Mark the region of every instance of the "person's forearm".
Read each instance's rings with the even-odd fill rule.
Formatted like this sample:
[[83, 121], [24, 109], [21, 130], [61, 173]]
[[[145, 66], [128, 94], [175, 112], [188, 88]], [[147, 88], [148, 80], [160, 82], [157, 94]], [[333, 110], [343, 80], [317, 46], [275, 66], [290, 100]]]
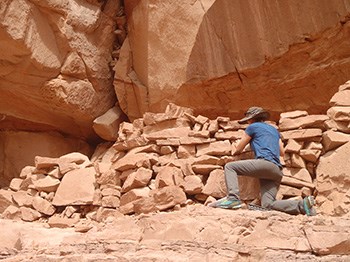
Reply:
[[284, 157], [285, 154], [283, 142], [282, 142], [280, 138], [279, 142], [280, 150], [280, 156], [283, 157]]
[[238, 144], [233, 155], [237, 155], [242, 153], [245, 147], [249, 142], [251, 139], [251, 137], [245, 133], [244, 135]]
[[241, 154], [243, 150], [245, 147], [246, 146], [241, 143], [239, 143], [236, 148], [234, 154], [235, 155]]

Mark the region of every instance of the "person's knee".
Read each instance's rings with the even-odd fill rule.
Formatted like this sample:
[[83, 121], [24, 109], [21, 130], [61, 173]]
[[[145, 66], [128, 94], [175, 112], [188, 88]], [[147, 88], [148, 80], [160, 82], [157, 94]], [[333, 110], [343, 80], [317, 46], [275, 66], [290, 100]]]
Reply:
[[230, 162], [226, 164], [225, 165], [224, 169], [227, 170], [232, 170], [236, 171], [237, 167], [237, 163], [234, 162]]

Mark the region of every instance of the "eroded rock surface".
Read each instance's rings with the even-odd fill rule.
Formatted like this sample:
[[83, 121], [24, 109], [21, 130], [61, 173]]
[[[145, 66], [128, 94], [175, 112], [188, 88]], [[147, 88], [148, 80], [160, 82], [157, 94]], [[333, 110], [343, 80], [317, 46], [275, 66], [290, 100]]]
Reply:
[[136, 261], [167, 261], [171, 262], [194, 261], [296, 261], [346, 261], [350, 255], [348, 247], [350, 242], [349, 219], [343, 218], [329, 218], [321, 216], [310, 218], [301, 215], [292, 216], [275, 211], [269, 212], [242, 210], [227, 210], [215, 209], [199, 205], [192, 205], [170, 213], [162, 212], [156, 214], [119, 217], [110, 218], [106, 223], [94, 224], [88, 232], [83, 234], [72, 229], [45, 228], [42, 224], [17, 222], [9, 220], [0, 220], [1, 227], [6, 235], [6, 241], [0, 240], [0, 254], [4, 261], [58, 261], [62, 260], [87, 261]]
[[116, 23], [114, 19], [120, 7], [119, 1], [89, 1], [82, 1], [76, 0], [70, 1], [32, 0], [3, 0], [0, 6], [0, 34], [1, 38], [0, 49], [1, 58], [0, 71], [0, 128], [16, 130], [53, 130], [79, 137], [88, 138], [95, 135], [92, 129], [92, 120], [112, 107], [115, 102], [115, 96], [111, 83], [113, 75], [109, 64], [112, 60], [112, 53], [115, 37]]
[[[0, 205], [1, 219], [0, 258], [6, 261], [136, 261], [187, 261], [259, 261], [264, 260], [347, 261], [350, 255], [348, 154], [349, 150], [349, 81], [332, 97], [337, 86], [349, 79], [349, 4], [344, 0], [293, 3], [240, 1], [153, 1], [133, 0], [125, 1], [130, 35], [126, 40], [126, 19], [119, 1], [105, 0], [71, 1], [5, 0], [0, 3], [0, 55], [0, 128], [7, 130], [0, 133], [0, 187]], [[206, 204], [225, 195], [223, 168], [226, 162], [236, 160], [232, 153], [245, 128], [232, 120], [253, 103], [269, 109], [281, 132], [286, 148], [284, 175], [277, 199], [299, 198], [311, 194], [316, 196], [318, 215], [314, 217], [292, 216], [275, 211], [223, 210], [208, 208]], [[242, 199], [246, 202], [259, 203], [258, 181], [241, 178]], [[95, 132], [110, 143], [100, 144], [90, 160], [89, 147], [85, 142], [71, 137], [94, 138], [93, 119]], [[115, 65], [114, 89], [120, 104], [115, 104], [111, 67]], [[133, 120], [126, 123], [118, 105]], [[239, 159], [253, 157], [248, 147]]]
[[24, 167], [27, 166], [34, 165], [34, 156], [54, 157], [58, 157], [68, 153], [77, 151], [90, 156], [92, 149], [85, 141], [78, 139], [68, 138], [56, 132], [36, 132], [14, 131], [2, 131], [0, 134], [0, 187], [8, 186], [10, 182], [14, 177], [18, 177]]
[[[193, 110], [170, 103], [164, 113], [145, 113], [143, 118], [136, 119], [132, 123], [124, 122], [119, 126], [116, 143], [104, 143], [99, 145], [91, 158], [76, 152], [57, 157], [35, 156], [34, 166], [27, 166], [21, 170], [18, 178], [13, 178], [7, 190], [0, 190], [0, 203], [1, 217], [17, 222], [0, 221], [0, 225], [8, 226], [9, 241], [0, 242], [0, 255], [8, 261], [26, 261], [30, 259], [50, 261], [59, 258], [100, 260], [102, 256], [108, 254], [108, 259], [130, 261], [136, 256], [141, 261], [199, 261], [208, 260], [231, 261], [236, 259], [250, 261], [270, 260], [343, 261], [349, 257], [350, 232], [348, 227], [349, 219], [349, 186], [348, 171], [349, 135], [342, 129], [337, 129], [339, 122], [346, 126], [349, 120], [345, 113], [349, 108], [346, 97], [339, 95], [349, 88], [350, 81], [341, 86], [332, 99], [328, 115], [310, 115], [305, 111], [292, 111], [281, 114], [280, 125], [281, 137], [285, 145], [284, 174], [276, 199], [300, 199], [307, 195], [315, 195], [317, 215], [309, 217], [304, 215], [294, 216], [271, 210], [252, 209], [251, 203], [259, 207], [259, 183], [253, 178], [239, 177], [239, 183], [243, 208], [235, 211], [210, 208], [207, 204], [226, 195], [223, 167], [227, 162], [254, 157], [248, 146], [239, 157], [232, 154], [246, 127], [227, 117], [217, 117], [214, 121], [202, 115], [194, 115]], [[44, 225], [54, 230], [54, 236], [47, 239]], [[336, 106], [338, 114], [332, 113]], [[23, 225], [23, 221], [33, 223]]]
[[[130, 29], [128, 41], [122, 49], [123, 58], [117, 66], [115, 81], [115, 89], [122, 108], [133, 119], [141, 116], [145, 111], [162, 112], [170, 101], [179, 105], [193, 108], [195, 112], [214, 119], [218, 115], [225, 115], [235, 118], [251, 105], [259, 105], [269, 108], [277, 120], [278, 113], [297, 109], [306, 110], [311, 114], [324, 113], [328, 106], [328, 102], [338, 86], [349, 79], [349, 59], [350, 47], [345, 43], [349, 37], [349, 24], [348, 17], [350, 8], [346, 0], [326, 1], [321, 3], [316, 0], [301, 3], [295, 2], [216, 1], [192, 1], [155, 1], [149, 6], [146, 1], [126, 1]], [[123, 74], [119, 67], [128, 68]]]

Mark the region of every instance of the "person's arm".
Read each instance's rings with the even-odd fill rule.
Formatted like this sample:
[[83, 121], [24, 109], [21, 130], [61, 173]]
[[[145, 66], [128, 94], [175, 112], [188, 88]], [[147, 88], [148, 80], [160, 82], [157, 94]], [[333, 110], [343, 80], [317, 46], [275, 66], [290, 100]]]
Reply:
[[247, 133], [244, 133], [244, 134], [242, 138], [238, 144], [234, 153], [232, 154], [235, 155], [239, 155], [244, 149], [246, 145], [250, 142], [251, 138]]
[[281, 157], [284, 157], [285, 153], [284, 151], [284, 147], [283, 143], [281, 139], [279, 139], [280, 154]]

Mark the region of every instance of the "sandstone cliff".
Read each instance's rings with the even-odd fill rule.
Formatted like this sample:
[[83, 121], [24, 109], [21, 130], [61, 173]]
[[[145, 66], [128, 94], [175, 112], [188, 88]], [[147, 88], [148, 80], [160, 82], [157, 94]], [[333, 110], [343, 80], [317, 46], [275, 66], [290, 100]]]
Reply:
[[[1, 0], [0, 6], [0, 224], [5, 236], [0, 239], [0, 258], [9, 261], [233, 261], [289, 260], [322, 261], [346, 261], [349, 257], [349, 192], [350, 81], [340, 86], [350, 78], [349, 62], [350, 6], [348, 0], [319, 1], [185, 0]], [[278, 199], [297, 198], [312, 194], [316, 197], [318, 213], [317, 217], [291, 216], [276, 211], [240, 210], [233, 212], [205, 207], [207, 203], [226, 194], [222, 169], [226, 162], [236, 159], [231, 154], [245, 127], [235, 122], [250, 105], [265, 106], [272, 114], [272, 123], [280, 129], [286, 147], [285, 174], [278, 195]], [[247, 204], [260, 202], [256, 180], [246, 180], [241, 183], [242, 197]], [[248, 149], [241, 158], [253, 157]], [[109, 141], [95, 146], [101, 140]]]
[[225, 115], [235, 118], [251, 105], [259, 105], [272, 109], [277, 120], [279, 112], [295, 109], [306, 110], [311, 113], [324, 113], [328, 106], [329, 99], [336, 91], [336, 87], [349, 79], [349, 59], [350, 47], [346, 43], [350, 35], [349, 18], [350, 6], [347, 0], [321, 1], [314, 0], [305, 2], [291, 1], [263, 1], [215, 0], [195, 1], [125, 1], [128, 13], [129, 35], [128, 46], [124, 46], [124, 55], [130, 65], [128, 75], [116, 75], [115, 85], [116, 93], [123, 109], [132, 118], [138, 117], [146, 111], [163, 111], [168, 102], [193, 108], [195, 112], [213, 118], [218, 115]]
[[65, 0], [61, 1], [43, 0], [5, 0], [0, 2], [0, 131], [0, 186], [6, 186], [13, 177], [26, 165], [30, 164], [35, 155], [43, 155], [55, 157], [74, 151], [78, 151], [89, 155], [92, 151], [88, 144], [95, 140], [97, 136], [93, 129], [93, 120], [115, 105], [116, 97], [112, 86], [113, 74], [111, 62], [117, 55], [120, 37], [115, 31], [119, 27], [118, 20], [124, 21], [125, 15], [120, 1], [99, 1]]
[[0, 99], [1, 129], [5, 129], [33, 131], [48, 131], [52, 130], [78, 137], [87, 138], [94, 136], [92, 128], [93, 119], [105, 112], [116, 103], [115, 96], [111, 86], [113, 74], [109, 64], [112, 59], [111, 55], [115, 38], [114, 32], [116, 25], [114, 19], [120, 7], [119, 1], [108, 1], [103, 10], [101, 4], [96, 1], [90, 1], [12, 0], [3, 0], [0, 5], [0, 29], [1, 43], [0, 86], [1, 94]]

